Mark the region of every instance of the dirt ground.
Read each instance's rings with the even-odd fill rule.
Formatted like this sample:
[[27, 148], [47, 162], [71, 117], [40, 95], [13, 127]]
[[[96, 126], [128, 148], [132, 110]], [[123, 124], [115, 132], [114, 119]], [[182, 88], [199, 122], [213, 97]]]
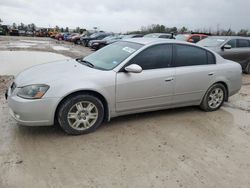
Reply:
[[[87, 135], [75, 136], [67, 136], [59, 127], [26, 127], [17, 125], [8, 112], [8, 108], [3, 95], [6, 87], [10, 84], [12, 76], [0, 76], [0, 188], [11, 187], [15, 188], [26, 187], [67, 187], [71, 188], [76, 187], [154, 187], [158, 188], [163, 187], [186, 187], [193, 188], [197, 187], [240, 188], [250, 188], [250, 75], [243, 75], [243, 86], [240, 92], [234, 96], [218, 111], [207, 113], [200, 110], [196, 107], [181, 108], [121, 117], [113, 119], [101, 127], [95, 132]], [[58, 52], [71, 57], [82, 56], [91, 51], [83, 47], [72, 45], [73, 51]], [[21, 50], [5, 46], [9, 39], [15, 42], [16, 38], [0, 39], [0, 50]], [[55, 44], [67, 48], [72, 44]], [[52, 45], [56, 42], [49, 39], [38, 39], [49, 41]], [[33, 38], [25, 38], [25, 40], [38, 40]], [[32, 47], [25, 50], [38, 50]], [[46, 51], [54, 51], [46, 47]]]
[[4, 50], [19, 51], [27, 50], [28, 51], [40, 51], [57, 53], [74, 58], [84, 57], [85, 56], [93, 52], [92, 50], [86, 47], [81, 46], [73, 44], [73, 43], [65, 41], [60, 41], [48, 38], [42, 37], [41, 38], [37, 37], [24, 37], [4, 36], [0, 36], [0, 51]]

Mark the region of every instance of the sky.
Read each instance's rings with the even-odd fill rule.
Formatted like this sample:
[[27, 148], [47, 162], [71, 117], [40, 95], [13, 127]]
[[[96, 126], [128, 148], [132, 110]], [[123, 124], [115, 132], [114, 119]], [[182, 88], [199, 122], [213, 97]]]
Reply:
[[161, 24], [170, 27], [180, 27], [185, 26], [191, 30], [200, 29], [207, 29], [216, 30], [217, 28], [224, 29], [232, 29], [237, 31], [242, 28], [246, 29], [250, 29], [250, 0], [98, 0], [13, 0], [0, 0], [0, 17], [3, 22], [2, 24], [22, 23], [26, 24], [33, 23], [41, 27], [53, 27], [57, 25], [60, 27], [68, 27], [73, 29], [78, 26], [82, 28], [91, 29], [97, 26], [100, 30], [118, 32], [122, 32], [138, 30], [143, 26], [147, 26], [153, 24]]

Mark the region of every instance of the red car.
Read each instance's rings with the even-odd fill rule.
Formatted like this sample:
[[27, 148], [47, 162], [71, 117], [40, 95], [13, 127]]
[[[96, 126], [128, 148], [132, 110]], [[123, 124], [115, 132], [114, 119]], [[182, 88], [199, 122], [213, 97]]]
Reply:
[[176, 40], [186, 41], [187, 42], [196, 43], [201, 40], [208, 37], [210, 35], [208, 34], [194, 34], [190, 33], [192, 34], [179, 34], [176, 36], [175, 37]]
[[64, 40], [64, 33], [59, 33], [55, 35], [55, 39], [60, 40]]

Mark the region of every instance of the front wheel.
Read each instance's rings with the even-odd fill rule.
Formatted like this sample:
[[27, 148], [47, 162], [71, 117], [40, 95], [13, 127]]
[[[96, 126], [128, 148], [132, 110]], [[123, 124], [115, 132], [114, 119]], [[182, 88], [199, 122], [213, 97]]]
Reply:
[[226, 96], [226, 89], [224, 85], [219, 83], [212, 85], [208, 90], [203, 98], [203, 99], [200, 105], [201, 109], [203, 109], [205, 111], [214, 111], [219, 109], [223, 104], [225, 100]]
[[105, 44], [100, 44], [98, 50], [106, 46], [105, 45]]
[[81, 94], [79, 95], [73, 96], [68, 98], [64, 101], [62, 103], [59, 108], [58, 115], [58, 121], [63, 130], [67, 133], [76, 135], [90, 133], [88, 132], [93, 132], [96, 128], [100, 126], [103, 120], [104, 116], [104, 108], [102, 103], [99, 99], [94, 96], [87, 94]]
[[80, 40], [76, 40], [75, 43], [75, 44], [80, 45], [81, 43], [81, 41]]

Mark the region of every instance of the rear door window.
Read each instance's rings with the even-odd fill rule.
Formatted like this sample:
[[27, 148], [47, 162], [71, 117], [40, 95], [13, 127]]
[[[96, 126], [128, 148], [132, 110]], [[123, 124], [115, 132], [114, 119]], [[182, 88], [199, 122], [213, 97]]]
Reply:
[[250, 47], [250, 45], [249, 40], [243, 39], [238, 39], [237, 46], [239, 48]]
[[193, 46], [183, 45], [176, 44], [178, 45], [175, 45], [175, 57], [174, 66], [176, 67], [187, 66], [204, 65], [211, 64], [215, 64], [215, 59], [214, 55], [210, 52], [204, 49]]

